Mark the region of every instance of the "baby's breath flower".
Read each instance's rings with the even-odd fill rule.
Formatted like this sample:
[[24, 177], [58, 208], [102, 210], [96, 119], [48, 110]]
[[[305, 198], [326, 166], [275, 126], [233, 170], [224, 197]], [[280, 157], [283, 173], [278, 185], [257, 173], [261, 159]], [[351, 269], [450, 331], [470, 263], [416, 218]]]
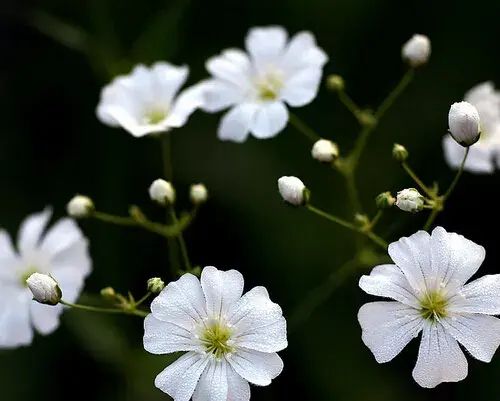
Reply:
[[304, 184], [299, 178], [292, 176], [284, 176], [278, 179], [278, 188], [281, 195], [283, 199], [290, 204], [296, 206], [302, 205], [306, 203], [308, 198], [307, 189]]
[[80, 218], [88, 216], [94, 209], [94, 205], [92, 200], [89, 197], [81, 195], [77, 195], [71, 199], [68, 203], [66, 208], [68, 215], [76, 218]]
[[429, 39], [427, 36], [419, 34], [415, 34], [403, 45], [402, 50], [402, 56], [404, 60], [406, 60], [411, 67], [418, 67], [424, 64], [426, 64], [430, 56], [431, 50], [431, 44]]
[[398, 192], [397, 195], [395, 205], [400, 209], [407, 212], [415, 213], [422, 210], [425, 202], [425, 198], [421, 195], [417, 189], [413, 188], [409, 188]]
[[316, 141], [313, 146], [311, 152], [312, 157], [317, 160], [323, 163], [331, 163], [337, 158], [339, 154], [339, 150], [337, 144], [329, 140], [323, 139], [319, 139], [321, 140]]
[[206, 202], [206, 201], [208, 197], [208, 192], [206, 186], [203, 184], [194, 184], [190, 186], [189, 196], [192, 203], [196, 205]]
[[151, 185], [149, 189], [149, 194], [151, 199], [156, 202], [162, 205], [168, 203], [172, 204], [175, 200], [175, 190], [171, 183], [166, 181], [162, 179], [156, 179]]
[[49, 305], [53, 306], [58, 304], [61, 299], [62, 295], [61, 289], [58, 284], [51, 276], [44, 274], [34, 273], [25, 281], [33, 295], [33, 299], [38, 302], [42, 304]]
[[469, 147], [478, 141], [480, 136], [480, 118], [477, 109], [470, 103], [464, 101], [462, 102], [455, 103], [450, 107], [448, 119], [450, 134], [456, 142], [465, 147]]

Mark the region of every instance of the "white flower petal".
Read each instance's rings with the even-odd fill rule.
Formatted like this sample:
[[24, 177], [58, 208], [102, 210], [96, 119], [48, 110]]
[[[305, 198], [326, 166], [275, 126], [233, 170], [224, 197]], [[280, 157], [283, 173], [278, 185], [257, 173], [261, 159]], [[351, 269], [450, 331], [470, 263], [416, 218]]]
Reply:
[[268, 64], [273, 64], [277, 63], [284, 52], [288, 36], [286, 31], [282, 27], [274, 26], [266, 27], [252, 28], [249, 32], [245, 40], [246, 48], [256, 65], [258, 70]]
[[211, 58], [206, 62], [205, 66], [208, 72], [217, 78], [233, 85], [241, 90], [245, 90], [249, 88], [251, 84], [250, 79], [251, 65], [247, 55], [243, 51], [236, 49], [227, 49], [220, 55]]
[[467, 92], [464, 96], [464, 100], [472, 104], [474, 104], [482, 100], [491, 96], [495, 96], [495, 89], [494, 85], [492, 81], [486, 81], [475, 86]]
[[211, 362], [204, 371], [200, 378], [200, 379], [193, 395], [193, 401], [227, 401], [228, 393], [228, 385], [227, 370], [232, 370], [225, 360], [220, 362]]
[[265, 386], [270, 384], [272, 380], [280, 374], [283, 368], [283, 362], [277, 353], [266, 353], [250, 350], [239, 349], [229, 360], [229, 362], [236, 372], [243, 378], [251, 383], [261, 386]]
[[419, 308], [420, 304], [415, 295], [414, 291], [403, 272], [395, 265], [380, 265], [373, 268], [369, 276], [364, 275], [360, 278], [359, 287], [369, 294], [393, 299], [411, 307]]
[[484, 362], [490, 362], [496, 350], [500, 344], [500, 319], [491, 316], [467, 314], [461, 315], [457, 314], [440, 320], [445, 329], [470, 352], [472, 356]]
[[229, 365], [227, 369], [228, 390], [227, 401], [250, 401], [250, 387], [248, 382], [244, 379]]
[[500, 314], [500, 274], [495, 275], [487, 275], [471, 282], [464, 286], [457, 295], [450, 300], [449, 311], [459, 313], [473, 313], [495, 315]]
[[428, 233], [424, 231], [419, 231], [409, 237], [403, 237], [399, 240], [390, 244], [388, 251], [390, 256], [394, 262], [402, 271], [415, 291], [417, 296], [420, 291], [424, 291], [426, 287], [434, 277], [431, 266], [430, 259], [430, 237]]
[[144, 349], [149, 352], [155, 354], [165, 354], [182, 351], [202, 351], [202, 347], [198, 341], [191, 332], [182, 327], [171, 323], [158, 320], [153, 314], [149, 314], [145, 319], [144, 324], [144, 338], [143, 336]]
[[301, 107], [310, 103], [317, 95], [322, 76], [322, 69], [315, 67], [303, 69], [288, 80], [287, 80], [284, 88], [281, 94], [281, 98], [291, 106], [294, 107]]
[[208, 266], [203, 269], [201, 276], [201, 284], [206, 301], [207, 312], [209, 317], [218, 317], [226, 315], [232, 307], [241, 297], [243, 291], [244, 281], [243, 276], [237, 270], [221, 271], [212, 266]]
[[232, 84], [221, 80], [213, 79], [204, 82], [203, 91], [204, 101], [202, 107], [204, 111], [211, 112], [218, 112], [243, 101], [244, 95], [244, 91]]
[[166, 62], [158, 62], [151, 66], [150, 72], [147, 72], [152, 85], [153, 97], [167, 103], [171, 102], [177, 94], [189, 75], [189, 68], [186, 66], [180, 66], [178, 67]]
[[10, 287], [3, 287], [0, 296], [0, 348], [15, 348], [21, 346], [29, 345], [33, 339], [33, 331], [30, 320], [30, 305], [32, 301], [32, 296], [29, 290]]
[[292, 74], [300, 70], [300, 69], [314, 67], [321, 69], [328, 60], [328, 56], [317, 45], [314, 37], [312, 33], [303, 31], [298, 33], [293, 37], [291, 39], [284, 53], [281, 65], [288, 74]]
[[456, 340], [443, 328], [441, 324], [436, 323], [426, 322], [424, 327], [416, 365], [413, 371], [413, 377], [420, 386], [428, 388], [432, 388], [443, 382], [456, 382], [462, 380], [467, 376], [468, 368], [467, 361]]
[[41, 212], [33, 214], [27, 217], [23, 222], [20, 227], [18, 235], [18, 248], [21, 253], [35, 249], [38, 245], [46, 226], [52, 215], [52, 209], [48, 207]]
[[12, 280], [16, 280], [16, 274], [20, 267], [20, 263], [19, 258], [17, 254], [14, 249], [10, 235], [4, 230], [0, 230], [0, 279]]
[[161, 124], [162, 124], [168, 127], [173, 127], [177, 128], [185, 125], [188, 119], [192, 113], [203, 105], [204, 100], [203, 87], [199, 84], [188, 88], [183, 91], [174, 102], [171, 113], [168, 116]]
[[155, 298], [151, 304], [151, 311], [156, 318], [162, 321], [178, 325], [183, 328], [192, 332], [194, 328], [206, 318], [205, 300], [199, 280], [194, 275], [187, 273], [176, 281], [169, 283], [161, 293]]
[[364, 343], [372, 352], [377, 362], [380, 363], [388, 362], [398, 355], [411, 340], [416, 337], [422, 329], [424, 322], [419, 311], [398, 302], [374, 302], [365, 304], [361, 307], [358, 313], [358, 319], [362, 329], [362, 339]]
[[74, 220], [70, 218], [62, 218], [47, 230], [47, 232], [40, 244], [40, 248], [45, 251], [51, 256], [54, 256], [61, 252], [62, 252], [71, 247], [76, 243], [82, 241], [84, 237], [82, 232]]
[[485, 249], [481, 246], [456, 233], [448, 233], [443, 227], [436, 227], [432, 233], [431, 244], [432, 264], [437, 269], [436, 274], [439, 279], [439, 285], [444, 286], [449, 293], [461, 287], [479, 268], [485, 257]]
[[209, 362], [209, 358], [198, 353], [192, 352], [188, 352], [171, 364], [158, 375], [155, 380], [155, 386], [172, 397], [176, 401], [189, 401], [191, 398], [201, 376], [204, 370]]
[[267, 291], [264, 287], [255, 287], [246, 293], [237, 303], [228, 317], [228, 321], [234, 328], [234, 339], [239, 346], [264, 352], [277, 352], [287, 347], [286, 330], [286, 322], [282, 315], [282, 311], [280, 306], [270, 300]]
[[34, 301], [30, 303], [31, 320], [33, 325], [37, 332], [41, 334], [46, 335], [50, 334], [56, 330], [59, 326], [60, 316], [63, 312], [63, 308], [61, 304], [53, 306], [44, 305]]
[[[473, 173], [481, 173], [490, 174], [494, 172], [495, 168], [494, 157], [497, 150], [497, 146], [484, 144], [479, 142], [469, 148], [470, 149], [468, 157], [464, 166], [464, 169]], [[455, 141], [450, 135], [446, 135], [443, 139], [443, 143], [445, 159], [449, 166], [457, 170], [461, 164], [465, 154], [466, 149]]]
[[256, 113], [253, 123], [250, 128], [250, 129], [254, 137], [261, 139], [267, 139], [275, 136], [285, 128], [288, 122], [289, 115], [286, 106], [280, 101], [276, 101], [274, 102], [265, 104], [260, 107]]
[[153, 133], [157, 133], [164, 132], [168, 131], [168, 127], [159, 124], [151, 125], [147, 124], [141, 125], [135, 117], [127, 110], [116, 106], [112, 105], [110, 106], [103, 107], [102, 112], [111, 117], [124, 129], [128, 132], [135, 137], [142, 137], [149, 134]]
[[259, 107], [258, 105], [251, 103], [243, 103], [234, 107], [224, 115], [218, 129], [218, 137], [222, 140], [228, 140], [241, 143], [245, 141], [248, 135], [256, 113]]

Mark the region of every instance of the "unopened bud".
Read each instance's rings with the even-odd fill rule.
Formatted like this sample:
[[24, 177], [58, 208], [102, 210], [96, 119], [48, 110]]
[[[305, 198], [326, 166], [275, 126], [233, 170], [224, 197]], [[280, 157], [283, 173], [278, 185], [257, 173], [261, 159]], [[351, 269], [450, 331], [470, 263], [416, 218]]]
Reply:
[[480, 118], [477, 109], [471, 104], [467, 102], [460, 102], [458, 103], [454, 103], [450, 108], [448, 117], [449, 131], [452, 137], [461, 145], [465, 147], [469, 147], [478, 141], [480, 137]]
[[375, 198], [375, 200], [376, 204], [379, 209], [383, 209], [392, 207], [396, 201], [396, 199], [392, 196], [390, 192], [384, 192], [380, 194]]
[[101, 290], [100, 293], [102, 297], [110, 300], [114, 300], [116, 298], [116, 294], [115, 290], [111, 287], [106, 287]]
[[372, 110], [363, 110], [358, 113], [357, 117], [360, 124], [365, 127], [372, 127], [376, 125], [377, 123], [377, 119]]
[[427, 63], [431, 53], [431, 44], [429, 39], [426, 35], [415, 34], [403, 45], [402, 50], [402, 58], [407, 61], [410, 66], [415, 68]]
[[323, 139], [319, 139], [321, 140], [316, 141], [313, 146], [311, 152], [312, 157], [317, 160], [323, 163], [330, 163], [334, 162], [337, 157], [339, 156], [339, 152], [337, 144], [329, 140]]
[[149, 189], [149, 195], [152, 200], [157, 202], [162, 205], [164, 205], [168, 203], [172, 204], [175, 200], [175, 190], [171, 183], [166, 181], [162, 179], [156, 179], [151, 185]]
[[344, 79], [339, 75], [333, 74], [335, 75], [329, 75], [327, 78], [326, 84], [328, 89], [335, 92], [340, 92], [344, 90], [345, 86]]
[[278, 179], [278, 186], [279, 192], [284, 200], [288, 203], [295, 206], [299, 206], [308, 203], [309, 197], [309, 192], [302, 181], [298, 178], [293, 176], [284, 176]]
[[44, 274], [37, 273], [33, 273], [26, 281], [29, 288], [33, 295], [33, 299], [38, 302], [42, 304], [49, 305], [53, 306], [58, 304], [62, 297], [62, 292], [58, 284], [51, 276]]
[[193, 184], [190, 188], [189, 196], [192, 203], [196, 205], [203, 203], [207, 200], [208, 194], [207, 188], [202, 184]]
[[409, 155], [409, 154], [406, 148], [402, 145], [398, 144], [394, 144], [392, 151], [392, 155], [394, 159], [401, 163], [406, 161]]
[[150, 292], [154, 294], [158, 294], [165, 288], [165, 284], [163, 280], [159, 278], [150, 278], [147, 282], [147, 290]]
[[423, 209], [424, 205], [425, 198], [421, 195], [417, 189], [413, 188], [408, 188], [410, 189], [405, 189], [397, 193], [397, 197], [395, 205], [400, 209], [407, 212], [415, 213]]
[[366, 227], [370, 224], [370, 220], [368, 216], [364, 214], [358, 213], [357, 212], [354, 216], [354, 220], [357, 225], [362, 228]]
[[94, 209], [94, 205], [92, 200], [88, 197], [83, 195], [76, 195], [67, 204], [66, 208], [68, 215], [77, 218], [87, 217]]

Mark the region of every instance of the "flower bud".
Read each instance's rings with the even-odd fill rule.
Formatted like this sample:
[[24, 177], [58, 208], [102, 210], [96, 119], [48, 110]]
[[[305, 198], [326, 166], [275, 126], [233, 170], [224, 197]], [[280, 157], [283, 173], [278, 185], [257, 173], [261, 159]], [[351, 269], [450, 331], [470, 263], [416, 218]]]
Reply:
[[340, 92], [344, 90], [345, 86], [344, 79], [339, 75], [333, 74], [335, 75], [329, 75], [326, 82], [327, 86], [328, 89], [334, 92]]
[[77, 218], [87, 217], [94, 209], [94, 205], [92, 200], [89, 197], [81, 195], [76, 195], [69, 201], [66, 207], [67, 213], [70, 216]]
[[364, 228], [369, 226], [370, 225], [370, 221], [369, 217], [365, 214], [360, 213], [356, 213], [354, 216], [354, 221], [360, 228]]
[[100, 292], [101, 296], [106, 299], [113, 300], [116, 298], [116, 294], [115, 290], [111, 287], [105, 287], [107, 288], [103, 288]]
[[44, 274], [37, 273], [33, 273], [26, 281], [29, 288], [33, 295], [33, 299], [38, 302], [42, 304], [51, 305], [57, 305], [60, 301], [62, 297], [62, 292], [58, 284], [51, 276]]
[[357, 118], [360, 124], [365, 127], [372, 127], [376, 125], [377, 123], [377, 119], [372, 110], [363, 110], [358, 113]]
[[422, 210], [424, 206], [424, 197], [419, 193], [417, 189], [413, 188], [408, 188], [410, 189], [405, 189], [397, 193], [396, 206], [400, 209], [408, 212], [415, 213]]
[[403, 146], [399, 144], [394, 144], [392, 152], [392, 155], [394, 159], [401, 163], [406, 161], [409, 155], [407, 149]]
[[149, 195], [152, 200], [157, 202], [162, 205], [164, 205], [168, 203], [172, 204], [175, 200], [175, 190], [171, 183], [166, 181], [162, 179], [156, 179], [151, 185], [149, 189]]
[[296, 206], [303, 205], [308, 202], [308, 190], [300, 179], [296, 177], [292, 176], [284, 176], [278, 179], [278, 186], [279, 192], [284, 200], [290, 204]]
[[452, 137], [461, 145], [465, 147], [471, 146], [479, 140], [480, 134], [480, 118], [477, 109], [471, 104], [467, 102], [460, 102], [458, 103], [454, 103], [450, 108], [448, 117], [449, 131]]
[[312, 157], [317, 160], [323, 163], [331, 163], [338, 157], [339, 153], [337, 144], [329, 140], [323, 139], [319, 139], [321, 140], [316, 141], [313, 146], [311, 152]]
[[392, 207], [396, 201], [396, 199], [392, 196], [390, 192], [384, 192], [380, 194], [375, 198], [375, 200], [376, 204], [379, 209], [383, 209]]
[[147, 290], [152, 293], [155, 294], [159, 294], [165, 287], [164, 281], [162, 279], [158, 278], [150, 278], [147, 282]]
[[426, 35], [415, 34], [403, 45], [402, 50], [402, 58], [407, 61], [410, 66], [414, 68], [426, 64], [430, 56], [431, 52], [431, 44], [429, 39]]
[[193, 184], [190, 188], [189, 196], [192, 203], [196, 205], [203, 203], [207, 200], [208, 194], [208, 193], [207, 189], [204, 184]]

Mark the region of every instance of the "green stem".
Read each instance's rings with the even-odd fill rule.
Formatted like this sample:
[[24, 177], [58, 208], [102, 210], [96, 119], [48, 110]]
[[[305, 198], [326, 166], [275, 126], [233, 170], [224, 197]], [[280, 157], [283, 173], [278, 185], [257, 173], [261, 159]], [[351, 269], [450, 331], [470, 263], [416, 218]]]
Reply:
[[134, 306], [137, 308], [139, 306], [147, 300], [152, 294], [151, 292], [147, 292], [140, 300], [136, 302]]
[[125, 314], [134, 315], [142, 317], [145, 317], [150, 313], [135, 309], [125, 310], [127, 309], [106, 308], [102, 308], [93, 306], [76, 304], [70, 303], [61, 299], [60, 304], [70, 307], [74, 309], [78, 309], [93, 312], [105, 313], [120, 314]]
[[311, 314], [329, 298], [334, 290], [339, 287], [350, 274], [354, 272], [359, 265], [359, 262], [356, 258], [347, 262], [338, 269], [331, 273], [328, 278], [322, 281], [321, 285], [310, 291], [308, 295], [292, 314], [289, 323], [290, 330], [294, 330], [299, 327], [311, 316]]
[[[182, 233], [180, 233], [177, 237], [178, 242], [179, 246], [186, 270], [187, 271], [191, 271], [191, 265], [188, 253], [186, 244]], [[178, 224], [178, 220], [175, 212], [172, 207], [171, 209], [170, 207], [170, 214], [171, 218], [174, 223], [174, 224]]]
[[356, 119], [358, 119], [358, 118], [360, 111], [359, 107], [356, 104], [347, 94], [347, 93], [343, 91], [339, 91], [338, 94], [339, 98], [349, 111], [353, 114]]
[[297, 130], [301, 132], [307, 137], [314, 142], [322, 138], [316, 133], [316, 132], [300, 119], [294, 114], [290, 112], [289, 117], [289, 121]]
[[398, 84], [384, 101], [379, 107], [375, 115], [379, 120], [383, 116], [408, 85], [414, 77], [414, 69], [409, 69], [402, 78]]
[[350, 202], [352, 205], [353, 211], [353, 215], [358, 212], [360, 213], [362, 212], [362, 208], [357, 189], [355, 181], [355, 177], [353, 172], [350, 172], [345, 175], [346, 181], [347, 192]]
[[117, 216], [102, 212], [101, 212], [96, 211], [92, 212], [91, 217], [93, 217], [104, 222], [118, 225], [131, 226], [135, 226], [139, 225], [137, 221], [130, 217], [127, 217]]
[[385, 250], [387, 249], [388, 245], [382, 238], [378, 236], [374, 233], [366, 230], [362, 230], [354, 225], [354, 224], [342, 219], [327, 213], [310, 205], [307, 205], [306, 208], [312, 212], [326, 219], [342, 226], [349, 229], [362, 234], [366, 236], [376, 244], [383, 248]]
[[165, 180], [172, 182], [173, 178], [173, 170], [171, 160], [171, 142], [170, 133], [166, 132], [161, 134], [161, 145], [162, 155], [163, 169], [163, 173]]
[[415, 182], [425, 193], [426, 195], [432, 199], [434, 199], [436, 195], [436, 194], [431, 191], [419, 178], [408, 165], [405, 161], [404, 163], [403, 161], [402, 166], [407, 173]]
[[437, 216], [439, 212], [437, 208], [433, 208], [433, 209], [426, 222], [424, 226], [424, 230], [427, 231], [429, 230], [432, 224]]
[[380, 208], [377, 212], [377, 213], [370, 223], [370, 225], [369, 227], [371, 231], [376, 225], [382, 216], [383, 214], [383, 210], [381, 209]]

